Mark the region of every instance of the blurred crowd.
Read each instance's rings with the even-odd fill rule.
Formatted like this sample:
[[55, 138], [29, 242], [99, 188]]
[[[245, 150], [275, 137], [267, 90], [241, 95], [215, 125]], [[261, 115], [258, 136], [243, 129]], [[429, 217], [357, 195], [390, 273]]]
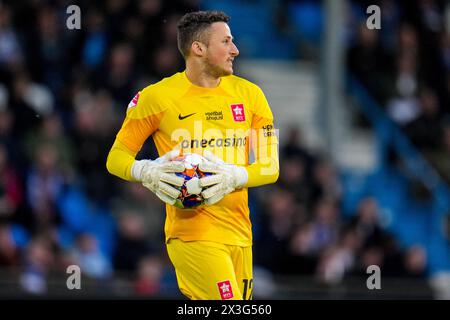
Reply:
[[[161, 1], [157, 0], [125, 1], [77, 1], [81, 11], [81, 30], [68, 30], [66, 20], [70, 15], [65, 11], [72, 1], [1, 1], [0, 6], [0, 271], [0, 280], [11, 279], [11, 272], [25, 292], [45, 293], [48, 289], [51, 274], [64, 275], [67, 265], [78, 264], [86, 277], [100, 281], [122, 276], [133, 283], [135, 293], [150, 294], [161, 291], [160, 287], [167, 274], [169, 284], [174, 283], [172, 272], [163, 268], [167, 263], [163, 245], [164, 208], [161, 202], [140, 185], [123, 182], [107, 173], [105, 166], [107, 154], [124, 117], [127, 105], [136, 92], [149, 84], [183, 69], [184, 63], [176, 45], [176, 23], [183, 13], [198, 9], [198, 0]], [[141, 157], [154, 158], [158, 155], [150, 143], [143, 148]]]
[[[447, 182], [450, 182], [450, 35], [450, 5], [448, 1], [433, 0], [401, 1], [383, 0], [381, 1], [358, 1], [353, 7], [349, 39], [350, 44], [347, 54], [348, 69], [358, 78], [385, 109], [390, 118], [395, 122], [434, 166]], [[369, 30], [363, 17], [365, 5], [378, 3], [380, 7], [381, 19], [381, 30]]]
[[[153, 295], [171, 291], [176, 283], [165, 253], [163, 227], [165, 217], [163, 204], [141, 185], [125, 182], [108, 174], [105, 167], [106, 156], [124, 117], [126, 106], [137, 91], [149, 84], [183, 69], [184, 65], [176, 46], [176, 21], [186, 12], [199, 9], [199, 0], [79, 1], [83, 21], [81, 30], [68, 30], [66, 26], [68, 0], [1, 2], [0, 9], [0, 282], [13, 276], [24, 292], [42, 294], [47, 292], [51, 274], [65, 275], [66, 266], [78, 264], [84, 275], [106, 286], [124, 280], [132, 283], [132, 294]], [[278, 184], [251, 190], [250, 203], [254, 228], [255, 264], [275, 274], [311, 275], [326, 283], [337, 283], [348, 275], [366, 275], [366, 266], [375, 264], [383, 267], [383, 275], [424, 279], [426, 275], [427, 256], [421, 245], [401, 249], [393, 235], [385, 231], [380, 222], [377, 200], [370, 197], [363, 199], [350, 219], [345, 219], [341, 209], [343, 190], [337, 169], [326, 155], [313, 153], [303, 146], [301, 131], [293, 127], [281, 145], [281, 170]], [[450, 38], [444, 15], [450, 8], [440, 1], [424, 0], [398, 5], [396, 1], [381, 1], [383, 28], [378, 34], [361, 26], [356, 13], [350, 19], [352, 34], [348, 52], [348, 66], [383, 104], [393, 119], [402, 126], [419, 146], [441, 154], [450, 152], [450, 122], [444, 117], [448, 112], [450, 80]], [[154, 158], [158, 155], [149, 140], [139, 157]], [[449, 170], [448, 157], [437, 156], [438, 163]]]
[[[255, 262], [275, 274], [312, 276], [324, 284], [337, 284], [352, 276], [366, 276], [367, 267], [371, 265], [380, 266], [383, 277], [414, 279], [427, 287], [428, 261], [426, 248], [420, 244], [413, 244], [406, 247], [399, 243], [399, 239], [385, 228], [377, 199], [371, 196], [363, 197], [354, 212], [343, 212], [344, 191], [339, 170], [324, 151], [308, 150], [303, 142], [301, 130], [293, 128], [281, 148], [281, 160], [280, 177], [276, 185], [252, 190], [252, 195], [255, 202]], [[347, 70], [363, 84], [391, 118], [404, 132], [444, 178], [450, 183], [450, 2], [434, 0], [404, 1], [383, 0], [379, 1], [355, 1], [345, 1], [346, 28], [345, 33]], [[380, 6], [381, 30], [368, 30], [366, 7], [374, 4]], [[303, 7], [320, 6], [319, 2], [299, 0]]]
[[343, 189], [338, 170], [325, 154], [315, 154], [304, 147], [301, 131], [293, 128], [289, 133], [289, 138], [281, 149], [281, 161], [280, 176], [277, 185], [260, 188], [252, 194], [258, 202], [254, 217], [255, 225], [255, 260], [257, 264], [266, 268], [275, 274], [312, 276], [319, 282], [331, 285], [341, 283], [344, 278], [350, 276], [367, 276], [367, 266], [376, 265], [381, 268], [383, 277], [392, 277], [423, 280], [426, 278], [427, 257], [425, 249], [420, 245], [402, 248], [394, 235], [387, 231], [383, 225], [377, 200], [369, 195], [361, 200], [355, 212], [345, 214], [342, 210]]

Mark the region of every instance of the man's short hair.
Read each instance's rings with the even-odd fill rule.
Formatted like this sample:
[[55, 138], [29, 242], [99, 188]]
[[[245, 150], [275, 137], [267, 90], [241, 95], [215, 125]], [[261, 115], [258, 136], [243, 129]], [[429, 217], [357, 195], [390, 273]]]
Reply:
[[230, 17], [223, 12], [217, 11], [198, 11], [185, 14], [179, 21], [177, 26], [178, 30], [177, 38], [178, 48], [185, 59], [189, 56], [191, 46], [194, 41], [199, 41], [208, 44], [208, 38], [207, 30], [214, 22], [222, 22], [229, 23]]

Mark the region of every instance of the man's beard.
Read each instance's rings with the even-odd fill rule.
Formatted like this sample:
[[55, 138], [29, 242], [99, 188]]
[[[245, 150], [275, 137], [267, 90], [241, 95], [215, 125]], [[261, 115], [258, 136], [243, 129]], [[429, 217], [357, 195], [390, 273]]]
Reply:
[[217, 78], [232, 75], [233, 73], [233, 71], [229, 71], [219, 66], [211, 64], [207, 59], [206, 61], [206, 66], [208, 71], [212, 76]]

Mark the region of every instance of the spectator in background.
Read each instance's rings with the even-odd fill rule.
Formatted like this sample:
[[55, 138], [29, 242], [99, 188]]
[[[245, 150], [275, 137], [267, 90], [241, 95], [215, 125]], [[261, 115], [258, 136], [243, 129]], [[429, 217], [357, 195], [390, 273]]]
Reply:
[[137, 271], [139, 262], [142, 258], [153, 252], [151, 245], [145, 236], [145, 232], [143, 221], [141, 216], [130, 211], [123, 211], [119, 218], [119, 233], [114, 257], [113, 261], [115, 270], [122, 272], [130, 272], [134, 273]]
[[362, 243], [359, 234], [353, 229], [344, 229], [339, 243], [335, 246], [329, 246], [320, 256], [320, 260], [317, 267], [316, 274], [319, 280], [327, 284], [336, 284], [342, 281], [345, 275], [352, 273], [357, 261], [357, 255]]
[[441, 34], [439, 46], [439, 55], [438, 59], [441, 67], [440, 70], [443, 70], [442, 75], [443, 73], [442, 80], [440, 81], [439, 92], [440, 99], [442, 102], [442, 108], [445, 113], [448, 114], [450, 113], [450, 85], [449, 81], [450, 77], [450, 31], [446, 31]]
[[450, 184], [450, 119], [446, 117], [443, 121], [443, 133], [442, 138], [440, 142], [440, 147], [439, 149], [428, 154], [429, 159], [433, 164], [436, 168], [439, 174], [441, 174], [444, 179]]
[[333, 199], [338, 202], [340, 201], [343, 192], [341, 184], [337, 175], [336, 169], [330, 159], [323, 158], [318, 160], [315, 164], [313, 168], [313, 175], [311, 183], [311, 204], [314, 205], [319, 199], [324, 198], [328, 198]]
[[426, 87], [421, 90], [419, 95], [420, 103], [419, 102], [420, 110], [420, 116], [405, 127], [405, 131], [415, 145], [423, 152], [427, 153], [438, 149], [443, 132], [443, 126], [438, 98], [434, 90]]
[[373, 245], [366, 248], [370, 251], [372, 248], [375, 252], [379, 249], [382, 253], [382, 261], [380, 266], [383, 270], [383, 274], [387, 277], [397, 277], [401, 276], [404, 271], [402, 264], [404, 249], [400, 247], [399, 243], [394, 235], [390, 233], [386, 233], [384, 237], [383, 241], [381, 245]]
[[145, 256], [139, 260], [137, 271], [137, 276], [134, 282], [134, 288], [136, 293], [141, 296], [152, 296], [160, 292], [162, 284], [163, 268], [164, 267], [160, 257], [158, 256]]
[[[143, 0], [139, 2], [139, 13], [141, 17], [144, 24], [144, 28], [143, 35], [153, 35], [150, 37], [145, 37], [142, 39], [144, 43], [144, 52], [152, 52], [154, 48], [156, 48], [164, 41], [163, 36], [162, 30], [163, 26], [161, 21], [164, 21], [165, 16], [163, 11], [164, 4], [162, 0]], [[145, 63], [140, 65], [146, 65]]]
[[20, 249], [16, 244], [13, 238], [10, 225], [6, 224], [0, 224], [0, 269], [4, 269], [6, 268], [10, 270], [15, 270], [12, 268], [18, 268], [21, 264], [21, 253]]
[[73, 259], [80, 268], [85, 275], [93, 279], [100, 280], [105, 280], [110, 278], [113, 274], [112, 264], [104, 254], [100, 250], [97, 239], [93, 235], [86, 233], [79, 235], [77, 239], [75, 248], [74, 248], [72, 253]]
[[294, 194], [288, 190], [278, 189], [272, 191], [265, 203], [261, 226], [262, 230], [260, 232], [261, 236], [257, 239], [258, 243], [255, 247], [255, 262], [267, 268], [273, 272], [277, 273], [286, 271], [289, 267], [289, 262], [286, 260], [288, 247], [291, 235], [296, 225], [300, 224], [306, 219], [305, 214], [301, 211], [301, 207], [295, 202]]
[[317, 267], [318, 261], [318, 257], [314, 247], [313, 238], [314, 235], [312, 225], [310, 222], [306, 222], [295, 229], [290, 240], [289, 247], [290, 262], [289, 264], [291, 267], [290, 272], [294, 274], [306, 274], [313, 275]]
[[6, 147], [0, 143], [0, 222], [5, 221], [10, 221], [15, 220], [15, 217], [22, 203], [24, 197], [21, 182], [15, 170], [10, 163]]
[[108, 152], [108, 147], [114, 139], [114, 135], [113, 131], [117, 126], [117, 116], [113, 99], [110, 92], [106, 90], [100, 90], [93, 93], [83, 88], [80, 88], [74, 95], [74, 107], [75, 107], [73, 131], [71, 135], [75, 146], [75, 159], [78, 170], [83, 173], [84, 184], [88, 193], [97, 201], [106, 203], [117, 192], [114, 187], [118, 185], [113, 182], [111, 177], [102, 173], [104, 165], [104, 157]]
[[278, 184], [284, 189], [294, 195], [297, 202], [308, 205], [310, 205], [311, 197], [311, 189], [309, 186], [309, 181], [307, 177], [306, 166], [303, 159], [297, 156], [294, 156], [284, 160], [284, 166], [280, 169], [280, 176]]
[[138, 215], [145, 233], [145, 239], [154, 245], [155, 250], [163, 249], [163, 245], [158, 245], [164, 241], [164, 234], [163, 234], [165, 218], [164, 213], [164, 206], [161, 202], [155, 195], [151, 194], [140, 184], [123, 184], [121, 192], [122, 196], [116, 199], [112, 205], [115, 217], [119, 222], [123, 215], [128, 214]]
[[398, 2], [394, 0], [381, 0], [380, 5], [381, 19], [383, 27], [379, 30], [380, 34], [380, 43], [383, 49], [387, 54], [389, 56], [394, 56], [397, 42], [396, 35], [396, 31], [398, 30], [400, 23], [401, 8]]
[[135, 49], [131, 46], [129, 42], [119, 42], [121, 43], [114, 44], [111, 50], [106, 64], [99, 70], [95, 76], [95, 84], [97, 88], [105, 87], [107, 91], [118, 104], [125, 107], [129, 101], [129, 92], [134, 92], [135, 88], [133, 84], [136, 75], [135, 64]]
[[337, 205], [336, 200], [331, 198], [323, 198], [318, 200], [314, 208], [314, 215], [312, 219], [312, 246], [315, 251], [319, 253], [328, 247], [336, 244], [338, 240], [340, 224], [339, 211]]
[[406, 125], [417, 118], [420, 113], [420, 108], [418, 102], [417, 95], [419, 83], [418, 72], [417, 57], [413, 54], [409, 52], [404, 52], [397, 57], [397, 69], [393, 80], [394, 82], [393, 86], [394, 90], [390, 99], [388, 102], [387, 111], [390, 117], [401, 126]]
[[54, 113], [43, 118], [38, 131], [29, 134], [25, 143], [25, 147], [27, 151], [28, 157], [31, 162], [38, 148], [43, 145], [48, 144], [53, 146], [58, 155], [58, 160], [60, 168], [64, 174], [68, 176], [72, 173], [75, 154], [74, 153], [71, 139], [65, 134], [61, 119], [59, 115]]
[[13, 158], [19, 160], [18, 151], [16, 147], [15, 147], [17, 143], [13, 133], [13, 129], [12, 127], [14, 122], [13, 115], [7, 104], [8, 96], [7, 89], [3, 86], [0, 85], [0, 142], [4, 144], [9, 153], [11, 154], [15, 151]]
[[[11, 10], [9, 6], [3, 3], [0, 6], [0, 70], [4, 72], [13, 71], [16, 67], [22, 63], [23, 56], [22, 49], [17, 32], [16, 32], [11, 23]], [[3, 81], [7, 79], [2, 77]]]
[[53, 267], [54, 261], [55, 258], [50, 245], [45, 239], [39, 238], [34, 238], [28, 245], [25, 252], [25, 258], [24, 269], [20, 277], [20, 282], [22, 289], [26, 292], [34, 294], [42, 294], [48, 292], [48, 275]]
[[84, 43], [82, 51], [82, 61], [87, 70], [91, 72], [100, 67], [103, 61], [106, 56], [106, 51], [108, 47], [108, 37], [105, 20], [105, 16], [98, 9], [94, 9], [88, 12], [87, 21], [87, 34]]
[[10, 109], [13, 113], [13, 117], [14, 121], [13, 126], [15, 137], [20, 141], [25, 141], [27, 132], [35, 130], [41, 122], [40, 115], [51, 113], [53, 107], [52, 103], [53, 103], [51, 94], [41, 86], [37, 87], [39, 90], [32, 90], [36, 87], [27, 74], [23, 72], [15, 74], [15, 75], [12, 85], [12, 93], [10, 96]]
[[64, 177], [59, 166], [59, 156], [54, 146], [50, 144], [42, 144], [36, 151], [33, 163], [35, 164], [28, 175], [26, 183], [27, 199], [31, 209], [34, 222], [33, 226], [36, 230], [34, 231], [42, 230], [47, 228], [54, 224], [58, 224], [60, 220], [59, 210], [57, 204], [57, 199], [61, 192], [64, 184]]
[[281, 154], [283, 159], [298, 158], [305, 164], [306, 179], [311, 179], [310, 173], [314, 164], [315, 160], [313, 156], [308, 149], [304, 146], [304, 137], [301, 130], [295, 127], [291, 127], [288, 131], [286, 141], [287, 142], [283, 145]]
[[384, 265], [384, 253], [381, 247], [375, 246], [371, 246], [359, 252], [359, 257], [358, 262], [355, 266], [354, 271], [354, 275], [367, 277], [367, 268], [374, 265], [380, 267], [381, 270], [383, 270], [383, 275], [385, 270]]
[[156, 78], [159, 79], [163, 78], [168, 75], [181, 71], [179, 55], [174, 46], [164, 45], [157, 48], [152, 58], [149, 62], [149, 67], [152, 74], [156, 75]]
[[369, 90], [375, 94], [375, 97], [382, 101], [386, 98], [385, 93], [386, 88], [383, 88], [381, 78], [383, 71], [389, 68], [389, 62], [391, 60], [381, 48], [379, 43], [378, 32], [368, 29], [364, 22], [360, 24], [356, 43], [348, 50], [347, 57], [347, 65], [349, 69]]
[[401, 276], [412, 278], [421, 279], [425, 279], [427, 274], [426, 270], [427, 264], [427, 254], [424, 247], [420, 245], [414, 245], [407, 248], [407, 249], [404, 255], [403, 265], [404, 267], [404, 272], [402, 272]]
[[418, 34], [416, 28], [412, 24], [407, 22], [403, 22], [400, 26], [398, 32], [398, 36], [397, 55], [400, 56], [403, 54], [407, 53], [411, 55], [416, 59], [420, 59], [420, 52]]
[[380, 225], [379, 216], [379, 210], [378, 203], [375, 199], [371, 197], [367, 197], [360, 201], [356, 214], [354, 216], [351, 220], [349, 224], [358, 234], [362, 241], [362, 245], [366, 248], [373, 246], [382, 246], [385, 234]]
[[59, 22], [56, 7], [44, 6], [38, 9], [37, 24], [38, 32], [37, 38], [34, 39], [35, 43], [34, 42], [35, 47], [33, 51], [37, 51], [36, 59], [34, 62], [40, 67], [38, 80], [47, 86], [51, 90], [53, 94], [57, 94], [62, 88], [64, 84], [64, 76], [67, 74], [64, 72], [65, 60], [64, 47], [65, 43], [62, 38], [62, 35], [59, 29], [64, 25], [61, 20]]
[[446, 31], [441, 34], [440, 40], [439, 45], [440, 43], [440, 51], [441, 63], [444, 67], [444, 70], [448, 72], [450, 71], [450, 31]]

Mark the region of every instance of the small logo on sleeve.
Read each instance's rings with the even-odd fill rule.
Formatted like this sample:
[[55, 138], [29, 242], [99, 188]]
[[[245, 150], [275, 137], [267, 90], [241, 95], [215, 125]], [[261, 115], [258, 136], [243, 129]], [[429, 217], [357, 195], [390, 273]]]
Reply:
[[232, 289], [232, 287], [229, 280], [225, 280], [227, 281], [218, 282], [217, 284], [221, 298], [222, 300], [226, 300], [230, 299], [234, 297]]
[[140, 93], [139, 91], [133, 98], [128, 105], [128, 108], [136, 106], [138, 102]]
[[245, 121], [245, 117], [244, 106], [243, 104], [232, 104], [231, 106], [231, 110], [233, 115], [234, 121], [238, 122], [242, 122]]

